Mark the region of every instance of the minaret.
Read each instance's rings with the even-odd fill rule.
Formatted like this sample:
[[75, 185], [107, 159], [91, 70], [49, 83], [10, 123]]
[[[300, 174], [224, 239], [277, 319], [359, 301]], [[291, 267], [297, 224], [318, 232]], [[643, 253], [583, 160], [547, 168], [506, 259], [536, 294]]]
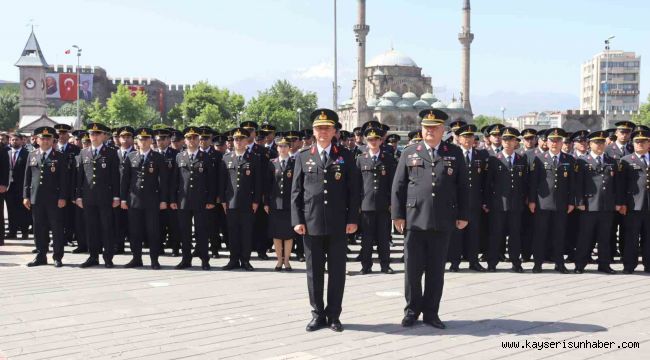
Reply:
[[474, 34], [471, 33], [470, 18], [470, 0], [464, 0], [463, 13], [463, 24], [458, 37], [460, 42], [462, 45], [462, 58], [461, 62], [462, 66], [461, 80], [462, 84], [462, 94], [463, 108], [471, 113], [472, 111], [470, 101], [470, 46], [474, 38]]
[[19, 119], [26, 115], [33, 115], [40, 116], [46, 113], [47, 108], [46, 97], [45, 82], [46, 72], [48, 65], [44, 57], [38, 42], [32, 28], [32, 30], [21, 56], [15, 65], [19, 67], [20, 75], [20, 96]]
[[356, 96], [355, 103], [357, 111], [357, 123], [360, 124], [365, 122], [364, 116], [362, 115], [366, 109], [365, 86], [366, 45], [366, 37], [369, 31], [369, 27], [366, 23], [366, 0], [358, 0], [358, 21], [356, 25], [354, 25], [354, 31], [358, 48], [358, 60], [356, 90], [357, 91]]

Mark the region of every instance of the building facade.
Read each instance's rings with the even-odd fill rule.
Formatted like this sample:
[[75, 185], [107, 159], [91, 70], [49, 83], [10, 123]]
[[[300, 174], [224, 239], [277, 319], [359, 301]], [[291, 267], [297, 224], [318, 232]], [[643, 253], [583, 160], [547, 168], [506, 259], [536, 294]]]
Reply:
[[[580, 110], [587, 110], [604, 111], [607, 107], [607, 113], [614, 112], [639, 111], [640, 79], [640, 63], [641, 57], [632, 52], [616, 51], [612, 50], [595, 55], [592, 59], [584, 63], [581, 68], [581, 101]], [[607, 106], [605, 106], [605, 91], [607, 87]], [[607, 86], [605, 82], [607, 76]]]

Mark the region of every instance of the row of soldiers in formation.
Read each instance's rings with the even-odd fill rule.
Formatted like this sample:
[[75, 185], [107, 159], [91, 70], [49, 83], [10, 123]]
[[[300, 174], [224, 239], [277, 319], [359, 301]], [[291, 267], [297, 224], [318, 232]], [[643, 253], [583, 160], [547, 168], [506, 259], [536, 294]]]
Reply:
[[[142, 266], [142, 245], [149, 246], [152, 268], [159, 268], [158, 257], [164, 253], [165, 240], [175, 256], [182, 247], [183, 256], [178, 268], [190, 267], [192, 255], [200, 258], [204, 269], [209, 269], [209, 246], [216, 257], [222, 241], [220, 234], [226, 235], [231, 256], [225, 269], [243, 268], [251, 271], [250, 254], [255, 250], [262, 259], [273, 245], [279, 258], [275, 269], [291, 269], [288, 260], [297, 236], [290, 223], [292, 172], [297, 151], [311, 147], [311, 130], [277, 133], [271, 125], [245, 121], [237, 128], [220, 135], [206, 127], [189, 127], [183, 130], [121, 127], [113, 130], [94, 122], [84, 131], [74, 131], [64, 124], [36, 129], [32, 152], [13, 146], [16, 135], [12, 135], [6, 161], [10, 187], [17, 181], [23, 193], [11, 199], [7, 192], [11, 236], [19, 228], [24, 235], [29, 222], [24, 211], [31, 211], [37, 256], [29, 265], [46, 264], [50, 230], [52, 234], [55, 266], [62, 266], [63, 244], [75, 237], [79, 246], [74, 252], [90, 252], [90, 257], [81, 267], [96, 265], [101, 252], [107, 267], [111, 267], [113, 254], [124, 252], [125, 239], [129, 239], [133, 258], [126, 267]], [[544, 259], [554, 261], [556, 271], [566, 273], [565, 261], [575, 262], [575, 272], [582, 272], [591, 259], [592, 248], [598, 244], [598, 270], [609, 274], [614, 256], [621, 256], [626, 274], [636, 269], [640, 240], [645, 270], [650, 271], [650, 246], [644, 246], [650, 230], [648, 211], [648, 129], [623, 120], [610, 131], [578, 131], [570, 135], [560, 128], [537, 131], [530, 129], [520, 131], [497, 124], [483, 128], [484, 142], [477, 141], [477, 127], [458, 121], [451, 123], [448, 141], [462, 148], [469, 176], [467, 192], [470, 196], [469, 226], [454, 232], [447, 256], [451, 271], [458, 271], [462, 257], [468, 261], [471, 270], [486, 271], [478, 260], [487, 260], [487, 270], [493, 272], [506, 251], [515, 272], [522, 272], [521, 261], [535, 260], [534, 272], [539, 272]], [[361, 189], [361, 274], [371, 273], [373, 244], [377, 247], [382, 272], [390, 273], [391, 193], [394, 172], [402, 152], [397, 148], [400, 138], [385, 125], [372, 120], [350, 133], [337, 129], [336, 140], [355, 157]], [[420, 130], [409, 133], [409, 146], [422, 140]], [[302, 241], [296, 241], [296, 252], [302, 257]], [[20, 163], [25, 168], [22, 182]], [[197, 243], [192, 254], [192, 239]]]

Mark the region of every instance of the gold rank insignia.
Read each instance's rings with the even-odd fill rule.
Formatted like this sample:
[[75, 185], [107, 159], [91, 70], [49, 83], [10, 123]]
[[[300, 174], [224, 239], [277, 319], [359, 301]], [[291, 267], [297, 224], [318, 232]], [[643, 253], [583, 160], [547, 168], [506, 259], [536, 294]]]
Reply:
[[246, 169], [246, 172], [245, 172], [247, 176], [250, 176], [251, 172], [250, 169]]
[[153, 173], [154, 172], [154, 168], [153, 167], [149, 167], [149, 173]]
[[291, 178], [292, 176], [292, 172], [293, 171], [289, 170], [287, 172], [287, 178]]
[[54, 173], [56, 170], [55, 166], [52, 166], [51, 168], [51, 172]]
[[566, 170], [564, 173], [564, 177], [567, 178], [568, 177], [568, 173]]
[[453, 168], [451, 167], [450, 166], [447, 170], [448, 175], [452, 175], [453, 173]]
[[336, 172], [335, 174], [335, 178], [336, 180], [340, 180], [342, 175], [340, 172]]

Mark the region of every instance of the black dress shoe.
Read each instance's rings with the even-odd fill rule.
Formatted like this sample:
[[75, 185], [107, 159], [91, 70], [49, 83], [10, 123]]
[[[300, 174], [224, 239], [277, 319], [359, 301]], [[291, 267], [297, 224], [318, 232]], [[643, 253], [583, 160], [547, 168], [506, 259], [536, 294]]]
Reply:
[[17, 238], [17, 234], [15, 233], [8, 233], [5, 235], [5, 239], [15, 239]]
[[562, 274], [568, 274], [569, 272], [567, 268], [566, 268], [564, 264], [560, 264], [555, 266], [554, 270]]
[[394, 270], [389, 266], [388, 267], [382, 268], [381, 271], [382, 273], [389, 274], [394, 274]]
[[211, 268], [211, 267], [208, 260], [203, 260], [201, 266], [202, 270], [210, 270]]
[[34, 249], [31, 251], [32, 252], [30, 253], [37, 254], [39, 253], [38, 249]]
[[598, 268], [598, 272], [600, 272], [608, 274], [616, 274], [616, 271], [614, 270], [609, 266], [599, 266]]
[[180, 252], [179, 249], [173, 249], [172, 252], [172, 257], [176, 257], [180, 256]]
[[333, 331], [337, 332], [341, 332], [343, 331], [343, 327], [339, 319], [331, 319], [329, 322], [329, 328]]
[[159, 270], [161, 269], [161, 265], [160, 265], [158, 260], [157, 259], [153, 259], [151, 262], [151, 268], [154, 270]]
[[372, 270], [367, 268], [362, 268], [360, 272], [361, 275], [365, 275], [373, 273], [372, 272]]
[[423, 323], [439, 329], [445, 329], [446, 327], [446, 325], [440, 320], [438, 316], [436, 316], [430, 319], [425, 319], [424, 318]]
[[231, 270], [236, 269], [240, 267], [239, 263], [235, 262], [228, 262], [228, 263], [220, 269], [225, 270]]
[[242, 264], [242, 268], [247, 271], [254, 271], [254, 269], [252, 265], [251, 266], [250, 262], [245, 262]]
[[128, 263], [124, 265], [124, 268], [131, 268], [142, 267], [143, 265], [143, 263], [141, 259], [139, 259], [133, 258], [133, 259], [128, 262]]
[[97, 259], [90, 257], [84, 262], [85, 263], [80, 264], [80, 268], [86, 268], [99, 265], [99, 261]]
[[519, 264], [516, 264], [512, 266], [512, 270], [517, 273], [523, 273], [524, 271], [523, 267]]
[[280, 266], [275, 266], [274, 271], [279, 272], [282, 270], [282, 265], [278, 265]]
[[401, 322], [401, 325], [404, 327], [410, 327], [414, 326], [417, 320], [417, 317], [413, 315], [405, 315]]
[[114, 268], [114, 262], [113, 264], [112, 260], [105, 260], [105, 265], [104, 263], [105, 268]]
[[87, 251], [87, 249], [79, 247], [78, 247], [73, 250], [72, 249], [72, 253], [77, 254], [82, 253], [86, 253]]
[[455, 264], [451, 264], [449, 268], [449, 271], [452, 272], [458, 272], [459, 270], [459, 265]]
[[355, 260], [356, 262], [360, 262], [361, 260], [361, 254], [359, 254], [359, 255], [355, 257]]
[[472, 270], [479, 272], [485, 272], [486, 270], [480, 263], [476, 262], [471, 264], [470, 263], [469, 269]]
[[36, 256], [35, 259], [27, 264], [28, 267], [33, 267], [47, 264], [47, 259], [43, 257], [39, 256]]
[[193, 265], [191, 265], [191, 260], [183, 259], [180, 263], [175, 266], [175, 269], [184, 269], [189, 268]]
[[217, 251], [213, 251], [212, 254], [212, 258], [218, 259], [219, 257], [220, 259], [220, 256], [218, 252]]
[[584, 273], [584, 269], [579, 267], [577, 267], [574, 269], [574, 273], [578, 274], [582, 274]]
[[63, 264], [61, 260], [54, 260], [54, 267], [59, 268], [63, 266]]
[[623, 269], [623, 273], [626, 274], [633, 274], [634, 271], [630, 269]]
[[306, 260], [304, 255], [300, 255], [298, 258], [298, 261], [301, 262], [305, 262]]
[[21, 234], [21, 239], [26, 240], [29, 238], [29, 233], [27, 232], [25, 232]]
[[266, 253], [262, 252], [258, 252], [258, 258], [262, 260], [269, 260], [268, 254], [267, 256]]
[[488, 265], [487, 271], [490, 272], [496, 272], [496, 265]]
[[310, 332], [318, 330], [326, 327], [327, 325], [325, 318], [321, 317], [314, 317], [308, 324], [306, 327], [306, 331]]
[[542, 272], [542, 268], [541, 264], [535, 264], [532, 270], [533, 273], [540, 273]]

